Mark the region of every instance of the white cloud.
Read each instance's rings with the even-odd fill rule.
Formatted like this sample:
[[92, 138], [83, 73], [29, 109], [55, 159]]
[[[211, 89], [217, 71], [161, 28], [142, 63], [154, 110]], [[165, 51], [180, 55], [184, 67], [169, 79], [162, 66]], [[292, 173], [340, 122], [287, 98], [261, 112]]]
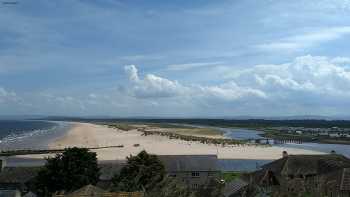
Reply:
[[160, 97], [170, 97], [182, 94], [186, 91], [187, 91], [187, 88], [183, 86], [176, 81], [169, 80], [152, 74], [148, 74], [142, 79], [139, 78], [138, 71], [135, 65], [129, 65], [124, 67], [125, 70], [129, 78], [129, 79], [132, 83], [132, 90], [131, 90], [134, 95], [134, 96], [143, 98]]
[[[258, 65], [239, 73], [240, 74], [234, 73], [231, 78], [241, 83], [245, 81], [249, 81], [249, 87], [255, 88], [268, 93], [270, 95], [277, 95], [280, 93], [294, 97], [301, 93], [305, 96], [311, 94], [326, 95], [334, 97], [341, 96], [350, 97], [350, 67], [343, 64], [347, 62], [347, 58], [331, 58], [316, 56], [311, 56], [309, 55], [296, 58], [293, 62], [277, 65]], [[300, 93], [295, 93], [296, 91]]]
[[283, 50], [292, 51], [299, 50], [319, 45], [320, 44], [330, 41], [338, 39], [350, 33], [350, 26], [339, 26], [341, 27], [336, 27], [320, 29], [321, 30], [306, 33], [299, 35], [290, 36], [285, 38], [279, 39], [275, 41], [270, 42], [258, 45], [257, 46], [258, 49], [266, 51], [276, 51]]
[[198, 62], [194, 63], [178, 64], [167, 65], [168, 70], [175, 71], [182, 71], [191, 69], [196, 68], [202, 67], [213, 66], [218, 65], [224, 63], [222, 62]]
[[12, 91], [8, 91], [5, 89], [1, 87], [0, 88], [0, 103], [11, 102], [16, 102], [21, 100], [17, 95], [16, 93]]
[[176, 97], [188, 98], [205, 99], [217, 99], [227, 101], [232, 101], [246, 97], [250, 97], [267, 98], [267, 95], [263, 91], [248, 87], [241, 87], [237, 85], [234, 81], [230, 81], [226, 83], [217, 85], [205, 86], [200, 85], [196, 84], [188, 85], [183, 85], [176, 81], [174, 81], [151, 74], [147, 74], [144, 79], [140, 79], [137, 68], [133, 65], [129, 66], [125, 66], [125, 70], [128, 75], [130, 80], [132, 83], [131, 85], [132, 95], [139, 98], [153, 98]]

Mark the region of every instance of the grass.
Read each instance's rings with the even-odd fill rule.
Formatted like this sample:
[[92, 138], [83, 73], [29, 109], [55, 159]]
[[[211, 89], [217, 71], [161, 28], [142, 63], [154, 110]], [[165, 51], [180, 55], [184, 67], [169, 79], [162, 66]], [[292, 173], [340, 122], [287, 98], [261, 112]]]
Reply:
[[221, 135], [224, 133], [220, 131], [215, 129], [207, 128], [190, 128], [188, 129], [175, 129], [172, 132], [183, 135], [205, 135], [210, 136], [217, 135]]
[[223, 181], [224, 179], [226, 183], [230, 182], [240, 177], [241, 175], [241, 173], [239, 172], [222, 172], [221, 177], [222, 175]]
[[191, 135], [195, 136], [202, 135], [207, 136], [222, 135], [223, 133], [222, 131], [212, 128], [207, 128], [197, 127], [189, 125], [172, 124], [166, 123], [147, 123], [148, 127], [149, 126], [167, 129], [167, 132], [169, 132], [182, 135]]
[[125, 123], [108, 123], [107, 126], [111, 128], [115, 128], [125, 131], [127, 131], [132, 130], [137, 128], [133, 126]]

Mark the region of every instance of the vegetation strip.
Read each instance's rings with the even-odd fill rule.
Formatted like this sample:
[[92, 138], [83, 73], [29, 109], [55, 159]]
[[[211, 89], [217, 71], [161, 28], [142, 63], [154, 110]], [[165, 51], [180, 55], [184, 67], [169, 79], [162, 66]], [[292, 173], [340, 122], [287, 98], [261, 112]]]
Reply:
[[[141, 132], [142, 132], [144, 136], [151, 135], [157, 135], [169, 137], [169, 139], [178, 139], [186, 141], [194, 141], [199, 142], [205, 144], [212, 144], [225, 146], [226, 145], [259, 145], [257, 144], [252, 144], [248, 143], [248, 141], [239, 140], [231, 139], [226, 139], [214, 138], [204, 137], [185, 135], [175, 133], [158, 131], [150, 131], [143, 128], [140, 129], [137, 130]], [[267, 145], [262, 145], [265, 146]]]

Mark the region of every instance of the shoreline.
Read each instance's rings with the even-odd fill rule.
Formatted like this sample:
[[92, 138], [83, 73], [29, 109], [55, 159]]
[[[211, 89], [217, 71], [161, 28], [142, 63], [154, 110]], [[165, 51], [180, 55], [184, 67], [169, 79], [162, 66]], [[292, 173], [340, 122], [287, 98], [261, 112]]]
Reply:
[[[295, 148], [270, 147], [239, 145], [224, 146], [207, 144], [203, 144], [199, 142], [184, 141], [176, 139], [170, 139], [167, 137], [154, 135], [146, 136], [142, 136], [142, 132], [135, 130], [137, 129], [126, 131], [101, 125], [86, 123], [80, 123], [74, 122], [69, 130], [61, 137], [48, 144], [50, 149], [59, 149], [76, 146], [82, 147], [118, 146], [123, 145], [123, 148], [110, 148], [95, 150], [92, 151], [97, 153], [98, 159], [102, 161], [107, 160], [124, 160], [128, 156], [138, 154], [140, 151], [145, 150], [151, 154], [164, 155], [196, 155], [213, 154], [218, 155], [218, 159], [241, 159], [264, 160], [273, 160], [281, 157], [284, 150], [291, 154], [324, 154], [326, 153], [316, 151], [306, 150]], [[50, 155], [25, 155], [24, 158], [42, 158]]]

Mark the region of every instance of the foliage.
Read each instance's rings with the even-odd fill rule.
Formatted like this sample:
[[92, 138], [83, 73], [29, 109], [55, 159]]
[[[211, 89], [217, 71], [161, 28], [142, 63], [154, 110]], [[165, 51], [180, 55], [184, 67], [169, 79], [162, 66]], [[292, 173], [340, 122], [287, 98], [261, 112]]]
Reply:
[[230, 182], [241, 176], [241, 173], [237, 172], [224, 172], [220, 175], [222, 175], [222, 179], [225, 180], [226, 183]]
[[199, 187], [200, 188], [196, 191], [195, 196], [198, 197], [208, 196], [209, 197], [222, 197], [224, 196], [223, 193], [224, 184], [220, 183], [218, 180], [214, 179], [210, 179], [207, 184], [205, 184]]
[[165, 178], [159, 183], [150, 191], [146, 194], [146, 197], [194, 197], [194, 195], [189, 189], [186, 185], [176, 180], [178, 179], [174, 178], [168, 177], [166, 178]]
[[80, 188], [86, 185], [91, 184], [96, 184], [98, 180], [99, 176], [99, 171], [97, 161], [96, 153], [92, 152], [91, 153], [88, 149], [75, 147], [66, 149], [62, 154], [58, 154], [52, 158], [47, 158], [47, 162], [42, 170], [38, 174], [36, 181], [36, 189], [38, 193], [44, 196], [49, 196], [56, 191], [72, 191]]
[[125, 131], [127, 131], [132, 130], [137, 128], [129, 124], [123, 123], [110, 123], [109, 122], [108, 127], [115, 128]]
[[121, 169], [120, 173], [114, 176], [113, 180], [114, 190], [119, 191], [149, 191], [155, 187], [159, 183], [162, 181], [165, 175], [165, 168], [161, 161], [160, 161], [156, 155], [149, 154], [145, 151], [141, 151], [137, 156], [133, 156], [127, 157], [127, 164]]

